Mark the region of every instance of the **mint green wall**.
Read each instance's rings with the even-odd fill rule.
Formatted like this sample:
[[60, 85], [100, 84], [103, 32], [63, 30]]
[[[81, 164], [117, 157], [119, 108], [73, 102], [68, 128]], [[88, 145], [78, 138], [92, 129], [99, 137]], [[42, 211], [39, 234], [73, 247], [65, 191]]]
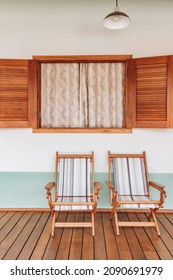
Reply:
[[[45, 197], [45, 191], [44, 187], [48, 182], [53, 180], [53, 172], [1, 172], [0, 175], [1, 195], [0, 196], [0, 208], [41, 208], [48, 207], [47, 201]], [[167, 197], [165, 204], [165, 209], [173, 209], [173, 173], [157, 173], [153, 173], [149, 175], [149, 179], [160, 183], [166, 185]], [[103, 187], [100, 198], [98, 206], [100, 208], [109, 208], [109, 194], [108, 189], [105, 183], [107, 179], [107, 173], [95, 173], [95, 180], [100, 181]], [[157, 198], [157, 191], [152, 192], [153, 197]]]

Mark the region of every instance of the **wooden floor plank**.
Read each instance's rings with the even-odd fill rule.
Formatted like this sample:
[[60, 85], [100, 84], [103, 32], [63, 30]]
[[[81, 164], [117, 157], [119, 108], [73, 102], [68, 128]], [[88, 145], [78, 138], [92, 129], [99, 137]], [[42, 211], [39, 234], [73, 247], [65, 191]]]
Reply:
[[[38, 216], [36, 215], [32, 215], [33, 213], [26, 212], [26, 214], [30, 215], [30, 219], [29, 221], [23, 230], [22, 229], [20, 234], [15, 241], [7, 254], [4, 259], [17, 259], [20, 253], [27, 242], [29, 237], [30, 237], [31, 233], [35, 226], [36, 221], [37, 221], [40, 214]], [[49, 216], [49, 212], [48, 214], [47, 212], [43, 215], [48, 218]], [[40, 222], [42, 222], [41, 220]]]
[[30, 216], [29, 213], [16, 213], [16, 215], [15, 215], [17, 219], [15, 220], [17, 221], [15, 227], [12, 228], [12, 229], [6, 237], [2, 242], [0, 245], [0, 259], [5, 259], [11, 259], [11, 254], [6, 258], [6, 254], [8, 256], [8, 253], [7, 253], [10, 248], [15, 241], [19, 234], [26, 224]]
[[[115, 233], [115, 237], [116, 236], [118, 251], [119, 249], [120, 259], [127, 260], [125, 259], [131, 260], [133, 259], [129, 246], [127, 240], [124, 230], [124, 228], [120, 227], [120, 235], [118, 236], [117, 237]], [[123, 219], [123, 216], [126, 214], [124, 213], [118, 213], [119, 220]]]
[[[173, 228], [170, 217], [168, 216], [170, 215], [168, 215], [158, 214], [157, 216], [160, 222], [166, 229], [168, 233], [172, 236], [173, 236]], [[165, 218], [166, 217], [166, 220]]]
[[[144, 260], [146, 259], [144, 254], [142, 250], [138, 240], [134, 231], [134, 228], [130, 227], [126, 227], [125, 229], [124, 227], [124, 232], [126, 237], [132, 257], [135, 260]], [[125, 214], [121, 216], [121, 220], [124, 221], [129, 221], [129, 217], [128, 217], [127, 213], [123, 213]]]
[[[93, 260], [94, 258], [94, 238], [92, 237], [92, 233], [90, 228], [84, 228], [83, 237], [82, 254], [82, 260]], [[91, 213], [85, 213], [85, 219], [84, 217], [85, 222], [87, 222], [91, 221]]]
[[8, 221], [3, 227], [0, 231], [0, 244], [3, 240], [3, 239], [7, 237], [9, 233], [10, 235], [11, 233], [11, 232], [15, 226], [21, 218], [24, 213], [25, 212], [16, 212], [14, 215], [13, 213], [10, 219], [8, 219]]
[[[61, 242], [59, 247], [58, 250], [56, 258], [58, 260], [67, 260], [69, 259], [69, 255], [71, 244], [71, 240], [72, 238], [73, 228], [71, 227], [67, 228], [64, 228], [63, 231], [61, 238]], [[70, 222], [74, 222], [75, 218], [75, 213], [69, 212], [68, 215], [67, 220], [65, 221]]]
[[173, 215], [168, 213], [163, 215], [169, 220], [172, 225], [173, 225]]
[[0, 222], [0, 231], [4, 226], [12, 217], [15, 213], [16, 212], [7, 212], [6, 214], [1, 217]]
[[[16, 233], [16, 229], [15, 227], [16, 237], [12, 245], [3, 259], [6, 260], [16, 260], [19, 254], [28, 238], [27, 224], [33, 214], [33, 212], [26, 212], [20, 220], [18, 226], [18, 230]], [[9, 242], [8, 239], [5, 241]], [[11, 240], [11, 235], [10, 237], [10, 242]], [[23, 227], [22, 225], [23, 223]]]
[[[30, 227], [28, 230], [28, 231], [30, 234], [24, 246], [17, 259], [20, 260], [26, 260], [30, 259], [32, 253], [36, 245], [38, 239], [43, 229], [45, 223], [45, 219], [46, 221], [48, 217], [48, 213], [46, 213], [46, 212], [42, 214], [42, 212], [35, 212], [33, 215], [33, 219], [31, 224], [30, 222]], [[39, 221], [40, 219], [40, 223]]]
[[[155, 229], [156, 228], [150, 227], [152, 228], [146, 227], [145, 226], [145, 230], [153, 246], [157, 252], [157, 255], [158, 253], [160, 259], [168, 260], [172, 259], [172, 257], [170, 253], [167, 249], [167, 248], [162, 240], [160, 236], [159, 237]], [[139, 219], [145, 221], [149, 221], [144, 213], [142, 214], [141, 212], [140, 217], [138, 214]]]
[[[138, 260], [173, 260], [173, 214], [169, 214], [157, 213], [158, 224], [160, 229], [161, 234], [159, 238], [154, 228], [145, 227], [120, 227], [120, 236], [116, 236], [114, 223], [110, 221], [110, 213], [102, 212], [97, 212], [95, 219], [95, 237], [92, 236], [91, 228], [56, 228], [53, 239], [50, 234], [51, 230], [52, 216], [50, 212], [44, 211], [29, 212], [20, 211], [18, 212], [5, 212], [1, 215], [0, 222], [0, 259], [9, 260], [22, 259], [40, 260], [44, 259], [49, 260], [53, 260], [57, 259], [62, 260], [74, 260], [78, 259], [91, 260], [129, 260], [133, 259]], [[57, 220], [62, 222], [66, 221], [73, 222], [76, 218], [76, 221], [90, 221], [91, 217], [90, 213], [67, 213], [65, 212], [58, 215]], [[146, 214], [141, 212], [136, 214], [131, 212], [127, 213], [118, 213], [121, 220], [129, 219], [131, 221], [147, 220]]]
[[0, 221], [1, 219], [1, 218], [7, 214], [7, 212], [3, 211], [1, 212], [0, 210]]
[[[147, 260], [158, 260], [159, 258], [159, 257], [155, 249], [150, 241], [150, 240], [145, 231], [143, 227], [134, 227], [134, 230], [137, 238], [139, 242], [143, 252]], [[137, 215], [133, 213], [129, 213], [128, 215], [130, 220], [133, 221], [139, 221], [140, 215], [140, 213], [137, 214]]]
[[170, 224], [169, 219], [167, 221], [167, 215], [159, 214], [157, 214], [158, 223], [160, 230], [161, 233], [160, 237], [164, 243], [171, 255], [172, 257], [173, 255], [173, 235], [171, 235], [171, 229], [172, 225]]
[[102, 225], [102, 217], [101, 213], [96, 213], [95, 227], [95, 231], [96, 233], [94, 238], [94, 242], [95, 258], [97, 260], [106, 260], [107, 258], [106, 252], [105, 243], [104, 233]]
[[[81, 260], [82, 252], [82, 246], [83, 232], [83, 228], [74, 228], [73, 232], [71, 245], [70, 249], [69, 260]], [[75, 221], [78, 222], [83, 222], [84, 220], [84, 213], [79, 213], [81, 212], [77, 213], [76, 214]], [[91, 237], [92, 239], [92, 234]]]
[[30, 260], [42, 260], [44, 255], [50, 239], [51, 237], [50, 232], [52, 219], [51, 218], [51, 214], [49, 214], [49, 216], [44, 228], [44, 229], [35, 247], [31, 255]]
[[[50, 224], [49, 232], [50, 233], [48, 233], [50, 237], [49, 242], [46, 249], [45, 253], [43, 257], [44, 260], [55, 260], [56, 258], [56, 257], [60, 243], [62, 234], [63, 232], [63, 228], [55, 228], [55, 230], [54, 237], [50, 236], [51, 225]], [[57, 216], [57, 220], [60, 222], [62, 222], [66, 221], [67, 217], [67, 213], [61, 213]], [[50, 218], [51, 224], [52, 222], [52, 218]]]
[[103, 222], [104, 233], [106, 246], [107, 255], [107, 259], [112, 260], [119, 260], [120, 258], [120, 256], [118, 250], [115, 233], [114, 233], [112, 221], [112, 215], [111, 217], [110, 213], [104, 213], [102, 214]]

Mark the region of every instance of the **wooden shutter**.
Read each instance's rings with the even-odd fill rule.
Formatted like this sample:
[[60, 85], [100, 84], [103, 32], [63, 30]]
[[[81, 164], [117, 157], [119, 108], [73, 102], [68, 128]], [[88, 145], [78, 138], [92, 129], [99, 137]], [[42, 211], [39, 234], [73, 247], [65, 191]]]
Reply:
[[172, 56], [164, 56], [160, 57], [143, 58], [135, 59], [135, 70], [134, 74], [135, 84], [135, 88], [136, 94], [135, 99], [135, 127], [146, 127], [151, 128], [172, 127], [173, 125], [173, 118], [172, 114], [173, 106], [173, 77], [173, 69]]
[[30, 89], [33, 89], [32, 81], [31, 77], [33, 76], [33, 62], [28, 60], [2, 59], [0, 62], [0, 127], [32, 127], [33, 109], [33, 91]]

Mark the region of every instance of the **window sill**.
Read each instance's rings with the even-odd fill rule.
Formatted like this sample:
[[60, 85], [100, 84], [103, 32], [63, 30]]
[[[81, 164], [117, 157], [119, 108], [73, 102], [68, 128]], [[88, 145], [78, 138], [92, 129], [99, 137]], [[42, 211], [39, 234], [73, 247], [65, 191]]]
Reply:
[[132, 129], [128, 128], [35, 128], [31, 131], [33, 131], [33, 133], [132, 133]]

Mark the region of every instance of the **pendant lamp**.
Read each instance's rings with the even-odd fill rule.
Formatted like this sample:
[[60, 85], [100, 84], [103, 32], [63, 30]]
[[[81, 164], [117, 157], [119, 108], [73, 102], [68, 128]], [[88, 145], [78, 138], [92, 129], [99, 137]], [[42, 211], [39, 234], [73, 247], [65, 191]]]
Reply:
[[120, 11], [119, 12], [118, 0], [116, 0], [116, 4], [114, 12], [111, 13], [107, 15], [104, 19], [103, 23], [104, 27], [108, 28], [109, 29], [121, 29], [126, 27], [130, 24], [131, 20], [128, 15]]

